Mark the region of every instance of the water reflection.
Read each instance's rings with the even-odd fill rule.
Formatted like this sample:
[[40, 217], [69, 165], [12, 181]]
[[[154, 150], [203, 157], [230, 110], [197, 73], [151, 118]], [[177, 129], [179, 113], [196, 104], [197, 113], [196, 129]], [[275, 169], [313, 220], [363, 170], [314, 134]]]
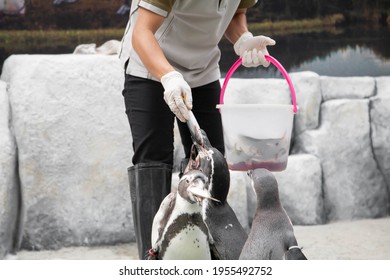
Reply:
[[[364, 28], [356, 28], [352, 29], [338, 30], [336, 32], [318, 32], [272, 36], [278, 43], [273, 47], [269, 48], [270, 54], [279, 60], [288, 72], [307, 71], [313, 71], [321, 75], [336, 76], [390, 76], [390, 28], [384, 28], [370, 29]], [[241, 67], [237, 69], [234, 76], [243, 78], [276, 77], [281, 77], [280, 73], [272, 66], [267, 69], [261, 67], [257, 68], [249, 68]], [[232, 50], [232, 48], [227, 42], [223, 42], [220, 46], [222, 51], [222, 59], [220, 64], [223, 77], [227, 71], [237, 58]]]
[[344, 49], [337, 50], [332, 52], [325, 57], [317, 57], [310, 61], [301, 63], [301, 64], [290, 68], [290, 72], [304, 71], [308, 70], [313, 71], [321, 75], [336, 76], [375, 76], [390, 75], [390, 60], [385, 60], [376, 55], [374, 51], [365, 47], [355, 46], [357, 47], [351, 47], [349, 46]]
[[[288, 72], [307, 71], [313, 71], [321, 75], [336, 76], [390, 76], [390, 28], [386, 27], [378, 28], [356, 27], [347, 29], [338, 29], [331, 32], [316, 32], [276, 35], [270, 34], [278, 43], [274, 46], [269, 48], [270, 54], [280, 61]], [[53, 40], [48, 37], [46, 41], [38, 44], [0, 45], [0, 70], [5, 59], [11, 55], [20, 53], [37, 54], [46, 54], [69, 53], [73, 52], [76, 43], [70, 39], [60, 44], [53, 44]], [[233, 77], [252, 78], [282, 77], [275, 67], [271, 66], [267, 70], [262, 67], [254, 68], [239, 67]], [[227, 71], [237, 59], [230, 42], [224, 41], [219, 44], [222, 52], [220, 64], [223, 77]], [[90, 38], [80, 38], [76, 41], [80, 43], [91, 43]], [[113, 38], [97, 38], [97, 45]], [[261, 31], [256, 31], [255, 34], [261, 34]], [[122, 38], [114, 38], [120, 40]]]

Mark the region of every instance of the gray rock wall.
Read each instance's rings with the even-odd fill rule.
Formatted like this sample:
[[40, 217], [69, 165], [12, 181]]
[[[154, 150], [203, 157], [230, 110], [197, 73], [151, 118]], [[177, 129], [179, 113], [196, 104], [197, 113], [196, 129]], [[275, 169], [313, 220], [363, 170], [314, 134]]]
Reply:
[[388, 202], [388, 197], [384, 179], [379, 170], [372, 151], [369, 116], [369, 100], [355, 100], [337, 99], [324, 102], [321, 107], [321, 115], [322, 123], [318, 129], [306, 131], [297, 137], [298, 149], [317, 156], [321, 161], [324, 180], [323, 184], [325, 208], [328, 219], [332, 221], [359, 218], [381, 217], [387, 212]]
[[[131, 218], [129, 192], [126, 170], [129, 165], [132, 154], [131, 147], [131, 138], [125, 113], [121, 93], [123, 82], [123, 74], [118, 62], [111, 57], [61, 55], [59, 56], [11, 56], [5, 63], [3, 77], [8, 84], [9, 103], [1, 104], [12, 108], [10, 128], [14, 133], [14, 137], [17, 147], [19, 170], [18, 174], [21, 186], [24, 211], [22, 248], [38, 250], [43, 249], [57, 249], [64, 246], [81, 245], [109, 244], [134, 240]], [[11, 189], [16, 188], [10, 183], [1, 187]], [[9, 164], [9, 170], [16, 166]], [[14, 147], [9, 153], [16, 152]]]
[[[110, 244], [134, 241], [134, 235], [126, 169], [132, 162], [131, 136], [122, 98], [123, 72], [116, 56], [84, 55], [15, 55], [5, 61], [0, 84], [0, 258], [21, 244], [21, 248], [38, 250], [80, 245], [84, 246]], [[390, 78], [353, 77], [347, 78], [321, 77], [311, 71], [291, 74], [296, 91], [299, 111], [295, 116], [290, 155], [286, 171], [275, 173], [279, 186], [281, 200], [294, 224], [320, 224], [332, 221], [389, 216], [390, 154], [390, 126], [388, 121], [390, 112]], [[227, 87], [225, 103], [290, 103], [289, 90], [284, 79], [232, 79]], [[255, 198], [248, 176], [243, 172], [231, 172], [231, 189], [228, 200], [245, 228], [249, 230], [255, 208]], [[175, 166], [179, 165], [183, 152], [177, 132], [175, 142]], [[177, 174], [173, 174], [173, 188], [177, 183]]]
[[14, 139], [12, 131], [10, 129], [11, 114], [6, 82], [0, 81], [0, 258], [13, 250], [14, 243], [18, 235], [19, 207], [19, 200], [20, 192], [19, 183], [17, 175], [17, 155], [15, 139]]
[[[308, 129], [295, 136], [295, 152], [301, 152], [313, 154], [321, 159], [323, 174], [323, 186], [326, 217], [330, 221], [361, 218], [380, 217], [388, 214], [389, 204], [389, 196], [386, 181], [389, 177], [379, 169], [381, 163], [385, 164], [386, 160], [382, 158], [388, 154], [389, 143], [382, 131], [388, 131], [389, 125], [382, 122], [382, 130], [375, 124], [379, 113], [382, 118], [389, 118], [388, 109], [381, 113], [374, 106], [377, 100], [388, 91], [381, 78], [376, 79], [369, 77], [336, 78], [332, 77], [320, 77], [321, 85], [322, 101], [319, 127], [312, 129]], [[373, 143], [377, 143], [377, 149], [373, 149]], [[385, 106], [384, 102], [378, 102]], [[380, 131], [379, 135], [376, 131]]]
[[390, 151], [389, 149], [390, 137], [389, 120], [390, 114], [389, 110], [390, 106], [390, 77], [381, 77], [376, 79], [377, 95], [371, 99], [370, 108], [371, 129], [372, 139], [372, 143], [374, 155], [380, 170], [386, 182], [389, 194], [390, 192]]

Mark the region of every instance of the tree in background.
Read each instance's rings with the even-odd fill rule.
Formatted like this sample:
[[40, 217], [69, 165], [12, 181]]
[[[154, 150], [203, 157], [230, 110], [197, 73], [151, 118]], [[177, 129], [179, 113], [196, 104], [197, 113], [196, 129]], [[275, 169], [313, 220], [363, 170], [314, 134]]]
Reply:
[[0, 0], [0, 13], [3, 13], [7, 15], [23, 15], [25, 12], [25, 0]]

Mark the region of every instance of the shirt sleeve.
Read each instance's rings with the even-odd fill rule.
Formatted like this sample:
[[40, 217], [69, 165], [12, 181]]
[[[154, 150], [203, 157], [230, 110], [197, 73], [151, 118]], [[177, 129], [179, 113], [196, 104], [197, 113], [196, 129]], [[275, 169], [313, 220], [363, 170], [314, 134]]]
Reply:
[[238, 8], [249, 8], [254, 6], [257, 2], [257, 0], [241, 0], [241, 1]]
[[148, 10], [164, 17], [166, 17], [171, 10], [175, 2], [175, 0], [140, 0], [138, 4], [139, 6]]

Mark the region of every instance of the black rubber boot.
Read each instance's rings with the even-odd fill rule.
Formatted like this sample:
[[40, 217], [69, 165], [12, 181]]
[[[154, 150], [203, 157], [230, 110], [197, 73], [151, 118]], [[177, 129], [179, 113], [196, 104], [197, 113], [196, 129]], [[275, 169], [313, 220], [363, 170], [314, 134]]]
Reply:
[[151, 249], [151, 234], [153, 219], [158, 210], [163, 199], [171, 192], [172, 166], [161, 163], [141, 163], [128, 168], [128, 173], [130, 189], [130, 194], [132, 205], [132, 212], [135, 232], [138, 249], [139, 259], [147, 259], [149, 249]]

